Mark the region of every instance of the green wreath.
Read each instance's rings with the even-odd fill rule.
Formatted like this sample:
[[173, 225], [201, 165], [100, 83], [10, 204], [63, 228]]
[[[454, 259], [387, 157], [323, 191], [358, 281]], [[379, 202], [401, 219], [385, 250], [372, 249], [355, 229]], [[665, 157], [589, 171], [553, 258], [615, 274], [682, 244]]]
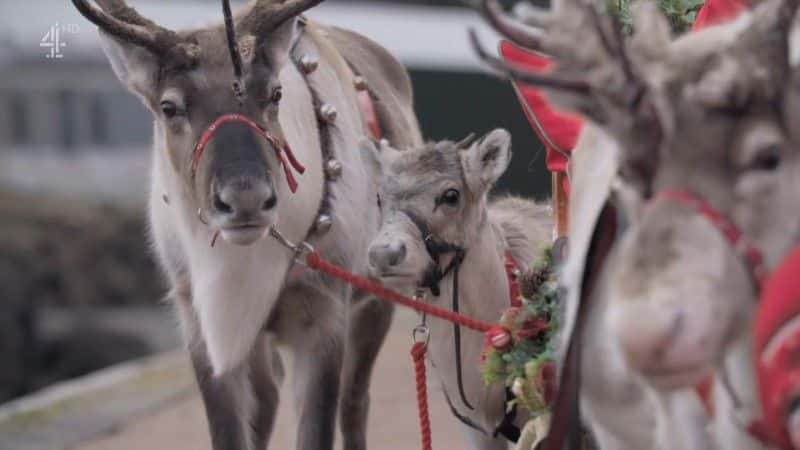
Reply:
[[515, 397], [506, 407], [520, 406], [530, 411], [533, 417], [548, 412], [548, 402], [552, 390], [553, 358], [556, 337], [559, 326], [558, 307], [558, 284], [552, 266], [552, 249], [548, 248], [527, 273], [520, 279], [521, 306], [511, 308], [504, 313], [499, 324], [511, 333], [512, 338], [510, 344], [502, 348], [487, 346], [483, 355], [482, 373], [484, 382], [488, 385], [501, 382], [512, 391]]

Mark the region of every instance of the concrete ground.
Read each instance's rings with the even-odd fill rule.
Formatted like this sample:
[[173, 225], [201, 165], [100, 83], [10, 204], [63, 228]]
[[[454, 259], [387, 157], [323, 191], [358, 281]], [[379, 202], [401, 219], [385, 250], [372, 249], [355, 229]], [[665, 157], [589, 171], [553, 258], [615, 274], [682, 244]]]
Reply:
[[[368, 443], [370, 448], [382, 450], [411, 450], [420, 448], [420, 441], [412, 363], [409, 353], [411, 337], [410, 333], [416, 319], [406, 311], [398, 311], [397, 317], [384, 347], [378, 359], [372, 385], [372, 399], [368, 430]], [[211, 450], [204, 413], [199, 395], [196, 390], [193, 394], [155, 412], [133, 420], [113, 434], [87, 443], [78, 449], [82, 450], [140, 450], [144, 449], [197, 450]], [[438, 385], [431, 377], [429, 365], [429, 395], [434, 449], [448, 449], [463, 448], [459, 423], [451, 416]], [[294, 447], [296, 430], [291, 399], [291, 373], [288, 373], [283, 387], [278, 419], [274, 430], [270, 448], [277, 449], [289, 449]]]

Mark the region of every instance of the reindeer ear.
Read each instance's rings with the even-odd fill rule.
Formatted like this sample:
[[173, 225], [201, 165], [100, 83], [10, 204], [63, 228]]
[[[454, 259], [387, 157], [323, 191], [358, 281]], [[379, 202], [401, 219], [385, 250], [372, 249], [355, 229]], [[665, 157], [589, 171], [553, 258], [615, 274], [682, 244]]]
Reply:
[[505, 129], [495, 129], [465, 150], [461, 153], [461, 161], [466, 181], [473, 193], [481, 194], [489, 190], [505, 171], [509, 164], [511, 157], [511, 135]]
[[136, 94], [148, 105], [149, 105], [155, 94], [156, 78], [159, 68], [158, 58], [150, 51], [142, 47], [122, 41], [102, 31], [100, 31], [102, 47], [117, 77], [127, 89]]

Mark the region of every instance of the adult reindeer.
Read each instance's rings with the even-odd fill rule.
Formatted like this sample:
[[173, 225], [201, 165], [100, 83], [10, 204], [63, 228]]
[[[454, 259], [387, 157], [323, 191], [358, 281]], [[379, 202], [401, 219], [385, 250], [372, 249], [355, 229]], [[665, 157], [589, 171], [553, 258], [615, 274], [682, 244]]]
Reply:
[[[527, 19], [544, 29], [536, 31], [503, 14], [496, 2], [484, 1], [483, 12], [500, 31], [519, 44], [553, 55], [558, 63], [550, 74], [530, 74], [483, 55], [496, 68], [521, 80], [544, 86], [560, 106], [583, 113], [591, 123], [583, 132], [574, 155], [569, 261], [562, 278], [569, 289], [564, 344], [563, 393], [574, 392], [579, 376], [584, 415], [604, 449], [665, 448], [765, 448], [765, 444], [747, 430], [761, 415], [754, 387], [750, 330], [761, 278], [800, 237], [800, 212], [790, 206], [800, 193], [800, 154], [790, 121], [797, 119], [797, 92], [790, 77], [788, 34], [796, 6], [790, 2], [769, 0], [738, 21], [671, 41], [665, 21], [653, 4], [638, 5], [633, 39], [623, 40], [619, 25], [588, 3], [566, 0], [556, 3], [552, 14], [534, 9]], [[706, 434], [704, 409], [693, 388], [716, 373], [713, 437]], [[599, 238], [614, 239], [614, 218], [622, 236], [613, 246]]]
[[[117, 76], [153, 113], [155, 137], [149, 215], [156, 252], [172, 286], [171, 297], [180, 318], [206, 408], [214, 450], [266, 448], [277, 406], [282, 367], [275, 346], [283, 345], [293, 352], [299, 449], [331, 449], [342, 376], [341, 424], [345, 449], [364, 449], [370, 371], [390, 322], [391, 308], [322, 276], [293, 269], [294, 253], [268, 234], [294, 242], [307, 240], [327, 257], [357, 273], [366, 273], [367, 244], [380, 223], [374, 176], [358, 151], [360, 139], [377, 125], [362, 114], [359, 104], [368, 92], [384, 137], [400, 148], [421, 144], [407, 72], [383, 48], [359, 35], [298, 17], [322, 0], [259, 0], [247, 6], [227, 24], [182, 31], [168, 30], [143, 17], [121, 0], [97, 0], [99, 7], [86, 0], [72, 0], [79, 12], [99, 27], [105, 51]], [[292, 169], [305, 170], [296, 187]]]

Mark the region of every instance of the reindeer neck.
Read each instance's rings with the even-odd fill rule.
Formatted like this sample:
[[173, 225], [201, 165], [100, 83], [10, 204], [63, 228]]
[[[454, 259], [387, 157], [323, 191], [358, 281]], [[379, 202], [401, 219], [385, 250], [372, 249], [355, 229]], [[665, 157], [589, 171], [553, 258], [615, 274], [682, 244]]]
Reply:
[[[476, 233], [477, 239], [467, 245], [465, 257], [459, 269], [458, 279], [459, 299], [461, 312], [480, 319], [490, 321], [497, 321], [501, 312], [509, 305], [508, 292], [508, 283], [504, 263], [504, 252], [505, 244], [500, 233], [493, 224], [487, 221], [480, 231]], [[450, 303], [453, 296], [453, 281], [454, 273], [450, 273], [440, 281], [441, 293], [438, 300], [444, 306], [451, 307]]]
[[[496, 386], [487, 390], [475, 365], [483, 348], [484, 334], [461, 328], [461, 366], [462, 386], [471, 405], [465, 404], [458, 381], [459, 371], [454, 354], [456, 347], [453, 324], [429, 316], [428, 323], [431, 332], [430, 355], [447, 396], [453, 407], [458, 413], [484, 429], [491, 430], [496, 426], [503, 414], [502, 388], [499, 392]], [[508, 288], [503, 259], [504, 245], [499, 232], [493, 225], [488, 222], [482, 228], [478, 239], [470, 243], [458, 274], [459, 308], [462, 314], [489, 322], [496, 322], [503, 310], [508, 307]], [[448, 309], [452, 307], [454, 274], [448, 274], [440, 283], [441, 292], [439, 297], [432, 299], [437, 305]]]

